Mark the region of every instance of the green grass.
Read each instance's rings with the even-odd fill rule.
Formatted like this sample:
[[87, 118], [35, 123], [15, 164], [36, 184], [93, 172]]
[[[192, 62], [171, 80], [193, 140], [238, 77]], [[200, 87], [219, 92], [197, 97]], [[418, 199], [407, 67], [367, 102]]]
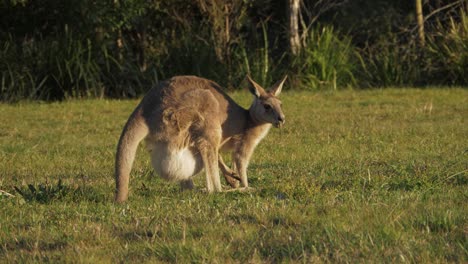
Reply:
[[[236, 263], [279, 262], [319, 263], [323, 262], [378, 263], [410, 262], [423, 263], [467, 262], [468, 130], [468, 91], [463, 89], [388, 90], [342, 91], [334, 93], [287, 92], [282, 95], [287, 121], [283, 130], [273, 129], [257, 149], [249, 168], [249, 179], [254, 191], [207, 194], [201, 191], [181, 192], [178, 186], [154, 177], [144, 148], [140, 148], [131, 179], [130, 201], [119, 206], [112, 202], [114, 184], [113, 167], [115, 147], [122, 127], [137, 101], [88, 100], [46, 104], [24, 102], [12, 105], [0, 104], [0, 189], [15, 196], [0, 194], [0, 262], [180, 262]], [[234, 97], [246, 106], [251, 97], [245, 93], [234, 93]], [[195, 184], [200, 188], [204, 188], [204, 175], [198, 175]]]

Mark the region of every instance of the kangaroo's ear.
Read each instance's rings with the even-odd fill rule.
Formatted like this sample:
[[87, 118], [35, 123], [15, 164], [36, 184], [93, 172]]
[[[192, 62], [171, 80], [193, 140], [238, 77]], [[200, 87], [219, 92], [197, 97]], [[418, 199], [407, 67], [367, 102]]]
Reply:
[[287, 75], [285, 75], [281, 80], [276, 83], [270, 88], [269, 92], [275, 96], [277, 96], [281, 93], [283, 85], [287, 78]]
[[263, 94], [265, 93], [265, 91], [261, 86], [251, 79], [249, 75], [247, 75], [248, 87], [250, 92], [258, 98], [259, 97]]

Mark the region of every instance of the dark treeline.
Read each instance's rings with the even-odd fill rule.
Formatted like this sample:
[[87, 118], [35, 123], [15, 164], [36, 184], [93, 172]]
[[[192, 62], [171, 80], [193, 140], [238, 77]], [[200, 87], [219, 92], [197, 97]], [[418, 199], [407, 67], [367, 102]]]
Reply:
[[129, 97], [141, 94], [159, 80], [176, 75], [194, 74], [212, 79], [229, 89], [239, 88], [247, 73], [264, 86], [285, 73], [289, 75], [288, 87], [294, 89], [339, 89], [345, 87], [363, 88], [397, 86], [457, 85], [465, 87], [468, 83], [468, 0], [331, 0], [196, 0], [192, 1], [134, 0], [7, 0], [0, 3], [0, 100], [11, 101], [22, 99], [56, 100], [71, 97]]

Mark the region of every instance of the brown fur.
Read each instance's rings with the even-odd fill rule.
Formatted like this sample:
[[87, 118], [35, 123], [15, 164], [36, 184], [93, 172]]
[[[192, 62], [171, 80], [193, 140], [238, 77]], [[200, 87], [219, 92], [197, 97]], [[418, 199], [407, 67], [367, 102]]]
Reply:
[[[203, 167], [206, 171], [207, 191], [222, 191], [219, 176], [219, 167], [230, 185], [238, 187], [238, 180], [243, 187], [248, 187], [247, 174], [247, 166], [254, 149], [261, 139], [265, 136], [272, 124], [280, 127], [284, 122], [284, 116], [281, 109], [281, 103], [276, 97], [280, 92], [286, 77], [273, 86], [270, 92], [266, 91], [248, 77], [249, 89], [255, 96], [252, 106], [247, 110], [240, 106], [224, 93], [219, 85], [211, 81], [193, 76], [178, 76], [162, 82], [148, 92], [133, 112], [123, 130], [117, 149], [115, 168], [116, 190], [115, 201], [124, 202], [128, 197], [129, 176], [137, 148], [140, 142], [145, 138], [149, 149], [153, 154], [153, 166], [161, 171], [162, 177], [181, 181], [181, 186], [185, 188], [193, 188], [193, 183], [189, 176], [198, 173]], [[232, 152], [233, 160], [233, 171], [226, 165], [219, 154], [220, 149]], [[188, 157], [187, 164], [188, 172], [183, 166], [179, 166]]]

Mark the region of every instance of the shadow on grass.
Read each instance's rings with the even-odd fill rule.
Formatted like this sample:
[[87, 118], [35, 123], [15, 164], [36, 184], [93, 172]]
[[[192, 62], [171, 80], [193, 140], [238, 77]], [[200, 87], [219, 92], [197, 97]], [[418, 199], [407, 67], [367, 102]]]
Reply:
[[0, 248], [0, 253], [4, 253], [10, 251], [16, 251], [20, 250], [33, 251], [37, 250], [44, 251], [59, 251], [63, 250], [69, 246], [69, 245], [65, 239], [52, 241], [38, 241], [33, 239], [27, 238], [18, 238], [20, 239], [11, 240], [5, 243]]
[[27, 202], [36, 202], [44, 204], [50, 203], [56, 201], [67, 201], [78, 202], [82, 201], [93, 202], [102, 202], [106, 201], [106, 195], [105, 195], [94, 188], [86, 185], [76, 186], [71, 186], [62, 182], [62, 180], [58, 180], [57, 184], [48, 182], [42, 183], [31, 184], [20, 186], [15, 186], [14, 188], [19, 195]]

